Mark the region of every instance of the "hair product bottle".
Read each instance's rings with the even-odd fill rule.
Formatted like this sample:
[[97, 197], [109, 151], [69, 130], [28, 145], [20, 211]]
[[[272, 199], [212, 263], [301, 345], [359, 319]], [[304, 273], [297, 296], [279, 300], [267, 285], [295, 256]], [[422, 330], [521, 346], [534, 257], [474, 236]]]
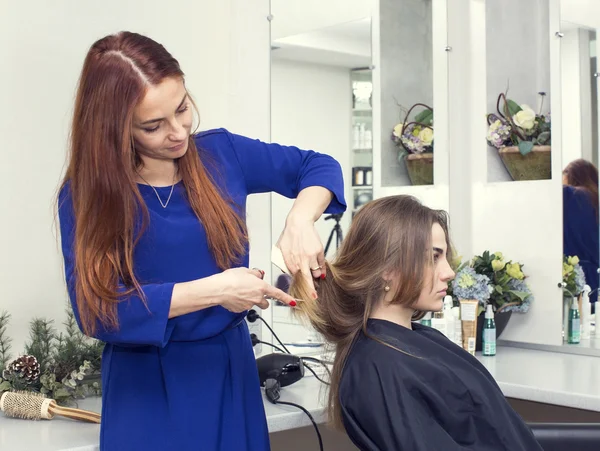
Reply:
[[569, 311], [568, 334], [568, 344], [576, 344], [580, 343], [580, 330], [581, 326], [580, 321], [580, 316], [578, 302], [577, 298], [574, 297], [572, 301], [571, 307]]
[[491, 304], [488, 304], [486, 308], [484, 324], [483, 328], [482, 347], [482, 354], [485, 356], [496, 356], [496, 328], [493, 309]]

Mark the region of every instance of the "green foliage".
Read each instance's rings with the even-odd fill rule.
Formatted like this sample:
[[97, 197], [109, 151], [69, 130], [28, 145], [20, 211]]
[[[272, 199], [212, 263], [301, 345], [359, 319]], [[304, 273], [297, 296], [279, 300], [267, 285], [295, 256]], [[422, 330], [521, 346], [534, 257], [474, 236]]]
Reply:
[[514, 116], [516, 114], [520, 111], [522, 111], [522, 108], [514, 101], [510, 99], [506, 99], [506, 105], [508, 112], [510, 116]]
[[[84, 336], [80, 331], [76, 323], [72, 310], [68, 309], [65, 324], [65, 333], [57, 333], [52, 321], [41, 318], [34, 318], [30, 324], [30, 339], [25, 347], [25, 354], [34, 356], [38, 360], [42, 373], [39, 379], [33, 383], [27, 383], [18, 376], [5, 371], [0, 378], [0, 392], [11, 390], [26, 390], [39, 392], [55, 400], [60, 404], [67, 405], [72, 404], [74, 400], [88, 396], [101, 394], [100, 375], [101, 359], [104, 343]], [[0, 360], [5, 358], [4, 369], [9, 359], [7, 351], [10, 347], [10, 340], [6, 333], [6, 328], [10, 315], [5, 313], [0, 316]]]
[[427, 109], [415, 115], [414, 121], [418, 123], [430, 126], [434, 125], [433, 124], [433, 110]]
[[[489, 302], [493, 305], [496, 310], [500, 309], [505, 306], [512, 305], [520, 306], [527, 301], [531, 299], [531, 293], [525, 283], [523, 282], [526, 277], [522, 270], [523, 265], [517, 262], [505, 261], [501, 252], [491, 253], [486, 250], [482, 255], [473, 257], [472, 266], [477, 273], [486, 275], [490, 280], [493, 290], [490, 296]], [[522, 287], [525, 289], [519, 289], [516, 287]]]
[[[8, 363], [11, 357], [10, 351], [12, 346], [12, 341], [7, 332], [7, 328], [10, 318], [10, 314], [7, 312], [2, 312], [0, 315], [0, 375]], [[0, 392], [2, 391], [0, 385]]]
[[532, 141], [520, 141], [518, 145], [519, 151], [523, 156], [527, 155], [529, 153], [533, 150], [534, 144]]

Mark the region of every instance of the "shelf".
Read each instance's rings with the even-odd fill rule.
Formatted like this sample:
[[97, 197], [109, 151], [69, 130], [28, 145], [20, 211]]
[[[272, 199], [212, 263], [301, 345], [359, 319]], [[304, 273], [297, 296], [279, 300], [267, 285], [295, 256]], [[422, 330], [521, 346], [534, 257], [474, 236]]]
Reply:
[[352, 189], [355, 190], [372, 190], [373, 186], [371, 185], [365, 185], [363, 186], [352, 186]]
[[372, 152], [373, 149], [371, 148], [353, 148], [352, 151], [358, 153], [365, 153]]

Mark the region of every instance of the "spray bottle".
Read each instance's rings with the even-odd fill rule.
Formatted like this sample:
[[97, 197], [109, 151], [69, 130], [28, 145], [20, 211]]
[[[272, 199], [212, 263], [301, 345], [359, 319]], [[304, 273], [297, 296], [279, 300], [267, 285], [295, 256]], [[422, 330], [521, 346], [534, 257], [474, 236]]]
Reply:
[[482, 354], [485, 356], [492, 356], [496, 355], [496, 328], [493, 309], [491, 304], [488, 304], [486, 308], [484, 324], [483, 328], [482, 347]]
[[568, 344], [576, 344], [580, 343], [581, 327], [580, 315], [579, 311], [578, 300], [574, 297], [569, 311], [568, 332]]

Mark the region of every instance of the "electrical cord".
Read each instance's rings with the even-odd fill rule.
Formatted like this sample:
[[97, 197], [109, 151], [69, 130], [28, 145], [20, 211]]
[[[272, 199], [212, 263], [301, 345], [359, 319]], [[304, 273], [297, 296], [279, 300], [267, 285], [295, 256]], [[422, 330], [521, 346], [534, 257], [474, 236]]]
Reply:
[[308, 356], [304, 356], [300, 358], [304, 361], [312, 362], [317, 363], [323, 366], [328, 374], [328, 376], [331, 380], [331, 373], [329, 368], [326, 363], [322, 360], [312, 357]]
[[309, 370], [314, 376], [318, 381], [326, 385], [330, 385], [330, 383], [320, 378], [312, 367], [310, 367], [307, 363], [303, 362], [305, 368]]
[[303, 411], [307, 415], [311, 422], [317, 434], [319, 445], [320, 451], [323, 451], [323, 444], [321, 434], [317, 425], [313, 417], [308, 410], [301, 406], [297, 404], [290, 402], [283, 401], [279, 401], [280, 397], [280, 384], [276, 379], [270, 378], [265, 381], [265, 392], [268, 399], [271, 403], [276, 404], [287, 405], [295, 407]]
[[291, 354], [290, 352], [268, 324], [256, 311], [251, 309], [252, 310], [249, 310], [246, 317], [249, 322], [252, 323], [256, 321], [258, 319], [262, 321], [265, 326], [266, 326], [277, 341], [285, 351], [285, 353]]
[[272, 347], [280, 352], [285, 354], [285, 351], [284, 351], [279, 347], [271, 343], [266, 342], [259, 340], [255, 333], [253, 333], [250, 335], [252, 343], [252, 347], [258, 344], [262, 344], [267, 345]]

